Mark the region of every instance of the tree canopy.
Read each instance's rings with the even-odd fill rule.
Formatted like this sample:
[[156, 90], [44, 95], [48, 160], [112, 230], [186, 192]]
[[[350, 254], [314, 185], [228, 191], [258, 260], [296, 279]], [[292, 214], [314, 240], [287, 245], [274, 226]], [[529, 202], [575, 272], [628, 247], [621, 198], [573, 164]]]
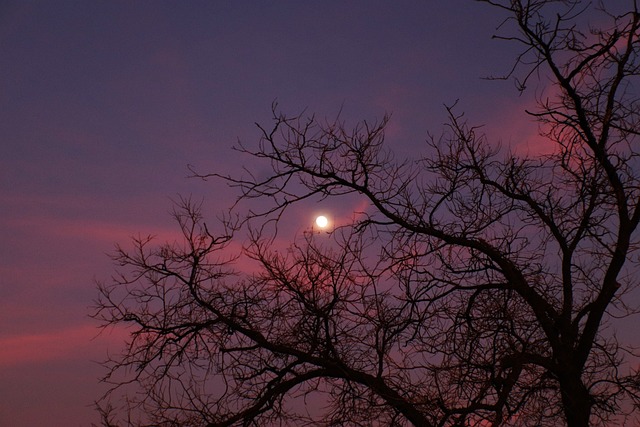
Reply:
[[[199, 426], [265, 425], [432, 426], [584, 426], [638, 420], [640, 405], [639, 359], [630, 343], [620, 342], [610, 322], [637, 313], [638, 224], [640, 219], [639, 117], [637, 77], [640, 73], [640, 13], [634, 0], [626, 11], [606, 10], [604, 5], [580, 1], [483, 1], [509, 14], [496, 36], [523, 46], [505, 80], [513, 77], [522, 92], [533, 79], [548, 89], [527, 114], [539, 123], [540, 135], [555, 146], [548, 154], [517, 155], [485, 137], [452, 106], [447, 109], [450, 120], [442, 138], [429, 137], [425, 157], [398, 161], [384, 142], [389, 118], [348, 127], [344, 122], [286, 115], [274, 107], [273, 123], [262, 126], [258, 145], [238, 145], [237, 150], [270, 166], [269, 176], [195, 172], [202, 178], [219, 178], [238, 190], [239, 200], [218, 227], [207, 226], [201, 206], [186, 197], [177, 204], [175, 214], [183, 240], [159, 245], [151, 238], [134, 239], [132, 249], [119, 246], [114, 256], [119, 271], [112, 281], [100, 283], [95, 317], [107, 325], [128, 325], [131, 334], [123, 353], [109, 359], [106, 380], [115, 384], [101, 406], [105, 424], [113, 425], [123, 401], [130, 411], [129, 424]], [[336, 227], [328, 238], [307, 232], [284, 250], [275, 247], [266, 224], [275, 223], [288, 208], [311, 198], [333, 198], [357, 195], [367, 200], [368, 208], [350, 223]], [[258, 268], [249, 273], [236, 270], [237, 257], [251, 259]], [[598, 21], [585, 23], [585, 14], [598, 12]], [[234, 253], [228, 245], [240, 240], [243, 250]], [[128, 397], [108, 407], [120, 390]]]

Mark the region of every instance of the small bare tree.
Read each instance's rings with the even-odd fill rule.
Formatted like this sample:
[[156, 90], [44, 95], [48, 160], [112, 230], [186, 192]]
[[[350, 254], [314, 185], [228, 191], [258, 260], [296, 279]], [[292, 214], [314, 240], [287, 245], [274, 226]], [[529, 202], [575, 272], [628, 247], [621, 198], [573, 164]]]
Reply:
[[[640, 210], [639, 115], [638, 94], [640, 17], [635, 0], [627, 12], [602, 11], [586, 32], [578, 25], [592, 5], [577, 1], [486, 1], [510, 14], [499, 37], [525, 46], [512, 71], [522, 91], [531, 79], [553, 82], [530, 115], [540, 122], [541, 135], [556, 146], [552, 153], [524, 158], [498, 149], [450, 107], [450, 125], [442, 138], [429, 140], [430, 152], [417, 162], [396, 162], [383, 143], [387, 118], [377, 123], [362, 122], [350, 130], [342, 121], [325, 122], [306, 117], [288, 117], [274, 110], [274, 125], [264, 129], [257, 149], [238, 146], [239, 151], [270, 163], [273, 173], [265, 178], [221, 177], [241, 191], [240, 201], [256, 198], [264, 211], [252, 210], [217, 234], [205, 227], [199, 205], [182, 200], [175, 213], [184, 241], [157, 246], [149, 239], [135, 239], [132, 251], [119, 248], [115, 256], [121, 272], [109, 283], [101, 283], [96, 315], [106, 325], [130, 325], [131, 337], [123, 353], [107, 363], [114, 391], [136, 386], [126, 400], [130, 424], [198, 426], [267, 425], [434, 426], [590, 426], [637, 418], [640, 402], [638, 356], [616, 338], [614, 321], [635, 314], [631, 294], [638, 291], [637, 257]], [[284, 252], [272, 248], [263, 224], [277, 220], [289, 206], [313, 197], [345, 197], [363, 197], [370, 203], [365, 215], [333, 231], [331, 241], [307, 233]], [[251, 259], [257, 266], [252, 275], [234, 271], [234, 256]], [[243, 250], [233, 256], [228, 246], [240, 230], [250, 230]], [[104, 419], [114, 424], [110, 411], [103, 410]]]

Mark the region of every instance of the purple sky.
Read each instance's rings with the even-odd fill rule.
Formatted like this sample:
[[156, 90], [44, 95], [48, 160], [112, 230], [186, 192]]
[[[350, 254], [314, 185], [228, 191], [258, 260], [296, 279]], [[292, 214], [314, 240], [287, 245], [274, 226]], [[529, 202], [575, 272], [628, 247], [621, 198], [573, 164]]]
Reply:
[[234, 194], [219, 183], [187, 179], [189, 163], [204, 171], [235, 172], [246, 160], [229, 149], [239, 138], [250, 146], [258, 139], [255, 121], [268, 124], [271, 103], [277, 99], [283, 112], [297, 113], [305, 107], [321, 116], [334, 117], [342, 105], [343, 117], [351, 121], [380, 118], [387, 112], [394, 113], [387, 142], [401, 156], [416, 156], [428, 131], [439, 134], [446, 117], [443, 106], [460, 98], [460, 108], [474, 124], [487, 123], [487, 132], [521, 148], [535, 147], [535, 129], [522, 114], [528, 98], [518, 96], [511, 82], [482, 81], [481, 77], [508, 71], [515, 47], [490, 38], [501, 17], [495, 10], [469, 0], [393, 1], [32, 1], [3, 1], [0, 5], [0, 274], [0, 426], [85, 426], [98, 421], [90, 406], [104, 389], [96, 380], [104, 371], [95, 361], [118, 349], [123, 337], [117, 334], [96, 337], [96, 323], [87, 316], [96, 293], [94, 279], [107, 280], [114, 268], [106, 254], [134, 233], [169, 235], [175, 230], [168, 214], [172, 198], [184, 193], [206, 198], [212, 218], [231, 203]]

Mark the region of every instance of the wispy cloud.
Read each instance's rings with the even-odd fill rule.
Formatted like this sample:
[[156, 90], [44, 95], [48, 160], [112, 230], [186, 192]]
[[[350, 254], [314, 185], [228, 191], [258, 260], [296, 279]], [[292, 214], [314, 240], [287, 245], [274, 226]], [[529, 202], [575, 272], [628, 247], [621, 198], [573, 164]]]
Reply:
[[101, 360], [106, 356], [106, 349], [110, 343], [122, 343], [126, 332], [119, 330], [115, 330], [99, 335], [95, 324], [88, 323], [77, 327], [58, 330], [40, 334], [23, 334], [0, 337], [0, 368], [6, 368], [12, 366], [39, 363], [54, 360], [86, 360], [90, 359]]

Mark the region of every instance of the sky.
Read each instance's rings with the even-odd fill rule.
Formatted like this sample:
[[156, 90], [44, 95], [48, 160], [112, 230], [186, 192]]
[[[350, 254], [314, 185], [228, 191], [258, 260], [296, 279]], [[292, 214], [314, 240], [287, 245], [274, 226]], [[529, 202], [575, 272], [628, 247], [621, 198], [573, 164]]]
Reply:
[[[251, 147], [260, 137], [255, 123], [270, 124], [272, 102], [291, 115], [305, 110], [320, 117], [334, 117], [339, 111], [348, 122], [380, 119], [387, 113], [393, 114], [386, 141], [398, 156], [415, 158], [422, 151], [427, 133], [440, 134], [446, 119], [445, 105], [456, 103], [472, 124], [484, 124], [487, 133], [523, 151], [536, 149], [535, 127], [523, 113], [532, 97], [518, 95], [512, 82], [482, 79], [509, 71], [516, 51], [515, 46], [490, 38], [504, 17], [495, 10], [471, 0], [379, 1], [241, 1], [34, 1], [2, 0], [0, 10], [0, 426], [86, 426], [98, 421], [91, 404], [106, 390], [97, 379], [105, 372], [98, 362], [119, 349], [124, 337], [116, 332], [98, 336], [97, 322], [88, 316], [97, 293], [95, 280], [107, 281], [115, 269], [108, 255], [117, 243], [124, 243], [135, 234], [169, 236], [176, 230], [169, 215], [172, 200], [183, 194], [205, 199], [206, 215], [214, 218], [234, 201], [235, 193], [219, 182], [190, 179], [189, 164], [204, 172], [235, 173], [251, 162], [230, 149], [239, 140]], [[312, 219], [302, 216], [288, 224], [293, 229], [306, 228]]]

